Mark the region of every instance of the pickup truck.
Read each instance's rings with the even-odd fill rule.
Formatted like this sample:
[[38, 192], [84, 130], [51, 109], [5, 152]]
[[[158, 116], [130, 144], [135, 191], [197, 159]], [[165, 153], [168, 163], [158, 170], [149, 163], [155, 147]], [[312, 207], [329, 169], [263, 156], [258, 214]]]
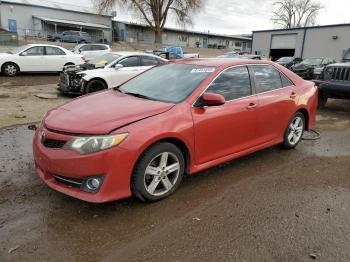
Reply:
[[172, 46], [162, 47], [161, 51], [165, 52], [172, 53], [176, 54], [178, 57], [185, 58], [199, 58], [199, 54], [197, 53], [192, 53], [184, 52], [182, 48], [183, 47]]
[[327, 102], [328, 98], [341, 99], [350, 99], [350, 47], [345, 53], [342, 60], [342, 63], [337, 63], [326, 66], [318, 80], [313, 80], [319, 88], [319, 108], [325, 107]]

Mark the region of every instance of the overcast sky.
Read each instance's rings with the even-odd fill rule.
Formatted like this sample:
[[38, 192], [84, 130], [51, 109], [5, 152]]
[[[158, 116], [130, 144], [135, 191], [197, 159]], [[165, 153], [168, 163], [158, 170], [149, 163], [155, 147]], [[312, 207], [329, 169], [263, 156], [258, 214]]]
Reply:
[[[251, 33], [251, 31], [256, 30], [269, 29], [274, 28], [274, 26], [270, 19], [271, 17], [272, 3], [277, 0], [205, 0], [205, 4], [203, 8], [194, 15], [192, 19], [194, 23], [193, 27], [188, 27], [185, 29], [203, 31], [208, 29], [211, 33], [232, 34], [236, 34]], [[350, 7], [350, 0], [319, 0], [325, 6], [325, 10], [321, 12], [317, 20], [317, 24], [321, 25], [343, 23], [350, 23], [350, 17], [349, 13]], [[138, 19], [132, 14], [128, 14], [127, 10], [117, 10], [117, 19], [123, 20], [134, 21]], [[77, 0], [73, 3], [76, 5], [89, 6], [93, 0]], [[168, 21], [166, 25], [168, 27], [180, 27], [173, 21]], [[51, 1], [71, 3], [71, 0], [53, 0]]]

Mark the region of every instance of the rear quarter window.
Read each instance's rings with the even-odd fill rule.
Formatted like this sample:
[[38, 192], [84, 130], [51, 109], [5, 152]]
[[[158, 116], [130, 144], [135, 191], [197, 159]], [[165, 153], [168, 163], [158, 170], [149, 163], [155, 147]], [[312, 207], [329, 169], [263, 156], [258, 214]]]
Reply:
[[277, 89], [282, 88], [282, 84], [281, 73], [271, 65], [253, 65], [252, 67], [254, 72], [256, 87], [256, 89], [257, 93], [261, 93], [271, 91]]

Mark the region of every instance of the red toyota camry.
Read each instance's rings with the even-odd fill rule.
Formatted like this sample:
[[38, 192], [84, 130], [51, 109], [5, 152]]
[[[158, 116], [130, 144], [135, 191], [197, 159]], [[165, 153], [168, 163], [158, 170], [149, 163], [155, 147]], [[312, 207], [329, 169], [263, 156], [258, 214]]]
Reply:
[[295, 148], [301, 140], [304, 131], [314, 126], [317, 107], [317, 89], [313, 83], [304, 80], [283, 67], [268, 61], [213, 59], [194, 59], [174, 62], [153, 68], [125, 83], [117, 88], [82, 97], [49, 111], [42, 121], [34, 137], [33, 146], [36, 170], [38, 174], [51, 188], [66, 194], [86, 201], [99, 203], [128, 197], [133, 195], [144, 201], [156, 201], [166, 197], [176, 191], [185, 173], [189, 175], [264, 148], [279, 144], [286, 148]]

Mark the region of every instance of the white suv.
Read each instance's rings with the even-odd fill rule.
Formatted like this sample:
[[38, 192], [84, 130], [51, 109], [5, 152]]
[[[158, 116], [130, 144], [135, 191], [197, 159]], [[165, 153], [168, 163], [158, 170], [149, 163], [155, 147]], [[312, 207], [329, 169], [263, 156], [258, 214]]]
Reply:
[[85, 60], [88, 61], [98, 56], [111, 52], [111, 49], [109, 45], [103, 44], [82, 44], [75, 46], [72, 50], [72, 52], [76, 54], [80, 54], [84, 56]]

